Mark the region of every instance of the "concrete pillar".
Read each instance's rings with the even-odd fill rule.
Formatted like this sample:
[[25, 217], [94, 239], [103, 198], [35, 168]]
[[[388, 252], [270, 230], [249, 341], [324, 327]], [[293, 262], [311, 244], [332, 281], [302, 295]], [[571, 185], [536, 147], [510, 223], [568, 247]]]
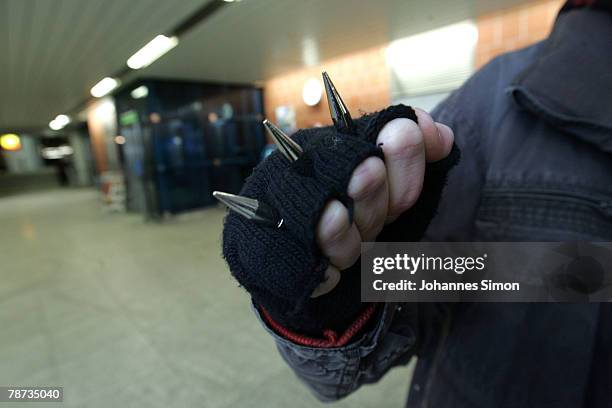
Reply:
[[90, 164], [93, 159], [87, 138], [79, 130], [73, 130], [68, 136], [69, 142], [73, 150], [73, 154], [72, 159], [75, 172], [75, 184], [79, 186], [88, 186], [93, 184], [92, 172], [92, 168]]
[[117, 121], [115, 105], [112, 97], [107, 97], [91, 103], [87, 109], [87, 120], [93, 153], [98, 173], [102, 174], [119, 170], [119, 164], [118, 153], [114, 138], [117, 134]]

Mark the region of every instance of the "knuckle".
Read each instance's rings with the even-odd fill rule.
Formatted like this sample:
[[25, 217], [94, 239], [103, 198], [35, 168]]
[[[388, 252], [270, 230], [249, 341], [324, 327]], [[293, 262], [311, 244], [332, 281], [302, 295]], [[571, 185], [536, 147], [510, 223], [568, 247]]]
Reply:
[[319, 224], [319, 240], [323, 243], [328, 243], [340, 240], [347, 232], [350, 227], [348, 220], [348, 212], [341, 203], [333, 199], [325, 208]]
[[422, 120], [429, 121], [433, 122], [433, 120], [430, 114], [430, 113], [423, 109], [418, 107], [415, 107], [414, 109], [417, 117], [420, 123]]
[[352, 177], [348, 187], [348, 195], [355, 200], [359, 201], [364, 199], [379, 191], [386, 183], [386, 169], [384, 164], [380, 158], [369, 158], [360, 165], [358, 167]]
[[420, 128], [414, 121], [407, 119], [395, 119], [387, 124], [383, 130], [384, 134], [379, 142], [383, 142], [383, 148], [385, 155], [396, 156], [404, 155], [422, 146], [424, 142], [423, 135]]
[[311, 295], [311, 298], [315, 298], [323, 295], [328, 293], [336, 287], [339, 282], [341, 278], [340, 273], [336, 267], [330, 266], [325, 272], [325, 280], [315, 289]]

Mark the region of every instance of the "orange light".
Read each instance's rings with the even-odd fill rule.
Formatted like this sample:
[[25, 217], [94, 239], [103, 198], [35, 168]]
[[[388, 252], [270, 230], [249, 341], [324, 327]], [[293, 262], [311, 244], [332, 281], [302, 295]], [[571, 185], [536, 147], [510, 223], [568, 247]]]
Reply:
[[19, 136], [15, 134], [5, 134], [0, 137], [0, 147], [5, 150], [10, 151], [16, 151], [21, 149], [21, 142]]

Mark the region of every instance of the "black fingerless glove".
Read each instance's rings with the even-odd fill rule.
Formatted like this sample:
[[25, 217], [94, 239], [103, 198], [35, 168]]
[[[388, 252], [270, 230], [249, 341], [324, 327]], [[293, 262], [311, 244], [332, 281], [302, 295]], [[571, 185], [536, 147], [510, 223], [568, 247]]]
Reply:
[[[360, 299], [360, 281], [359, 262], [343, 272], [340, 282], [329, 294], [310, 299], [311, 293], [322, 281], [329, 262], [317, 247], [315, 234], [318, 221], [327, 201], [334, 198], [346, 204], [352, 219], [352, 201], [345, 193], [354, 168], [369, 156], [383, 157], [380, 147], [376, 146], [376, 137], [387, 122], [399, 118], [417, 119], [413, 109], [403, 105], [396, 105], [379, 112], [355, 120], [356, 135], [340, 134], [332, 127], [299, 130], [292, 138], [303, 148], [303, 155], [295, 162], [290, 162], [277, 150], [254, 169], [253, 173], [247, 180], [239, 195], [257, 199], [276, 209], [284, 221], [280, 228], [261, 226], [230, 211], [226, 217], [223, 236], [223, 253], [233, 275], [251, 295], [256, 305], [263, 308], [282, 326], [307, 334], [318, 335], [325, 329], [343, 331], [363, 309]], [[454, 146], [448, 158], [427, 166], [422, 194], [416, 204], [393, 223], [385, 227], [379, 237], [378, 241], [415, 241], [420, 239], [435, 213], [448, 170], [458, 162], [460, 151]]]

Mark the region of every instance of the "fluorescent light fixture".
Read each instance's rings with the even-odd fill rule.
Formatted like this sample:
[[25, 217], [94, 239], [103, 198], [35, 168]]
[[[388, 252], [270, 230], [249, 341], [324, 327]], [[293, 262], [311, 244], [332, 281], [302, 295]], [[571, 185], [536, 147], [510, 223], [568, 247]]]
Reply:
[[55, 120], [65, 126], [66, 125], [69, 123], [70, 123], [70, 117], [66, 115], [62, 114], [56, 116]]
[[148, 96], [148, 89], [146, 86], [142, 85], [132, 90], [130, 94], [133, 99], [139, 99], [144, 98]]
[[92, 87], [90, 91], [91, 95], [98, 98], [106, 95], [120, 85], [120, 81], [114, 78], [109, 77], [105, 77]]
[[62, 114], [56, 116], [56, 118], [51, 121], [50, 120], [49, 127], [53, 130], [60, 130], [64, 128], [67, 124], [69, 124], [71, 120], [69, 116]]
[[308, 67], [312, 67], [316, 65], [320, 62], [320, 58], [318, 45], [316, 39], [312, 37], [305, 37], [302, 42], [302, 63]]
[[62, 158], [69, 155], [73, 154], [73, 148], [67, 145], [61, 145], [63, 146], [41, 148], [41, 156], [46, 159], [53, 160]]
[[178, 44], [178, 39], [176, 36], [170, 37], [163, 35], [158, 35], [152, 40], [130, 57], [127, 61], [128, 68], [139, 69], [146, 67], [159, 58]]
[[391, 71], [393, 96], [406, 95], [423, 95], [449, 91], [457, 87], [467, 79], [473, 71], [473, 62], [478, 36], [478, 30], [475, 23], [470, 20], [461, 22], [393, 41], [386, 49], [386, 62]]
[[[410, 67], [417, 64], [424, 65], [434, 65], [440, 62], [439, 60], [446, 61], [450, 59], [449, 54], [454, 57], [464, 55], [465, 52], [470, 52], [478, 40], [478, 30], [474, 24], [470, 22], [461, 22], [398, 40], [392, 42], [386, 49], [386, 58], [389, 65]], [[415, 58], [414, 55], [427, 55], [427, 58]], [[436, 61], [431, 62], [431, 58], [436, 58]]]

